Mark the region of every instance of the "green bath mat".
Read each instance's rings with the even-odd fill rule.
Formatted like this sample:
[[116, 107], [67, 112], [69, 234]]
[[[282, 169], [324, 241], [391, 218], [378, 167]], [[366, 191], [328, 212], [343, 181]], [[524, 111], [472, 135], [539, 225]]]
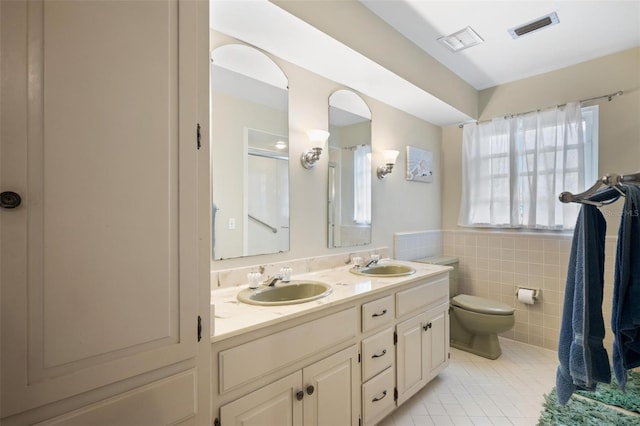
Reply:
[[640, 374], [629, 370], [625, 392], [621, 392], [614, 378], [611, 384], [598, 384], [595, 392], [577, 391], [579, 395], [611, 405], [617, 406], [629, 411], [640, 412]]
[[538, 426], [574, 426], [578, 425], [583, 426], [638, 426], [640, 423], [640, 416], [628, 415], [609, 407], [602, 403], [595, 401], [572, 396], [566, 406], [561, 406], [558, 402], [555, 387], [549, 395], [545, 395], [545, 399], [544, 408], [538, 421]]

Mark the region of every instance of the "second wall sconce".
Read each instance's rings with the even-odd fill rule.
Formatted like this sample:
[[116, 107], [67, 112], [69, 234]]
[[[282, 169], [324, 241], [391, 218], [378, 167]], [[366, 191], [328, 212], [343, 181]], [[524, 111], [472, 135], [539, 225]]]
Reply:
[[377, 167], [377, 177], [380, 179], [385, 179], [386, 175], [391, 173], [396, 162], [396, 160], [400, 152], [396, 150], [385, 150], [383, 152], [384, 164]]
[[314, 167], [319, 159], [322, 152], [322, 148], [330, 135], [328, 131], [317, 129], [312, 129], [307, 132], [308, 136], [314, 147], [307, 151], [302, 153], [301, 158], [301, 162], [302, 166], [306, 169], [310, 169]]

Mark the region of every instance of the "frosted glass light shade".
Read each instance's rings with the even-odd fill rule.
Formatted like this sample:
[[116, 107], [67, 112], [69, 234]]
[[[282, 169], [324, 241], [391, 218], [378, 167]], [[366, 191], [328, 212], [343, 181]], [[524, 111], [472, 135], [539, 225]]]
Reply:
[[312, 130], [308, 130], [307, 134], [309, 139], [314, 145], [318, 145], [322, 146], [326, 142], [329, 137], [330, 133], [324, 130], [318, 129], [310, 129]]
[[399, 154], [399, 151], [395, 150], [386, 150], [384, 151], [383, 152], [384, 164], [393, 164], [395, 165], [397, 158]]

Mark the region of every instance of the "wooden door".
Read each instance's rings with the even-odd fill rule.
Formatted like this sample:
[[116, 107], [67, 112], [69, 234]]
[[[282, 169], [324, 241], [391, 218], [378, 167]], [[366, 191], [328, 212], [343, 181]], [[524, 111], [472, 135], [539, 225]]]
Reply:
[[422, 388], [426, 381], [426, 376], [431, 360], [425, 359], [425, 355], [431, 355], [427, 351], [427, 329], [425, 329], [426, 323], [424, 314], [420, 314], [405, 321], [397, 325], [396, 331], [397, 335], [396, 360], [397, 375], [398, 405], [405, 401]]
[[288, 376], [221, 407], [220, 412], [220, 423], [225, 426], [298, 426], [302, 424], [303, 402], [296, 395], [301, 392], [302, 372], [298, 371]]
[[304, 426], [346, 426], [358, 424], [360, 399], [357, 354], [357, 348], [353, 346], [305, 368], [303, 372], [304, 410]]
[[448, 304], [435, 309], [427, 314], [429, 318], [428, 323], [432, 325], [429, 328], [429, 344], [430, 360], [428, 380], [434, 377], [448, 365], [449, 361], [449, 321]]
[[[184, 404], [162, 418], [153, 417], [155, 424], [173, 423], [195, 415], [198, 382], [196, 375], [198, 292], [209, 266], [197, 236], [208, 234], [209, 219], [198, 214], [200, 186], [196, 132], [200, 96], [208, 97], [206, 85], [198, 90], [207, 58], [198, 59], [200, 38], [208, 38], [206, 2], [169, 0], [155, 1], [33, 1], [1, 2], [2, 68], [1, 191], [15, 191], [23, 197], [20, 207], [1, 212], [2, 298], [2, 418], [7, 418], [51, 403], [61, 402], [25, 415], [31, 422], [103, 401], [116, 405], [125, 391], [147, 395], [156, 405], [179, 394]], [[128, 404], [120, 419], [139, 418], [127, 415], [149, 410], [148, 404]], [[147, 387], [158, 384], [158, 393]]]

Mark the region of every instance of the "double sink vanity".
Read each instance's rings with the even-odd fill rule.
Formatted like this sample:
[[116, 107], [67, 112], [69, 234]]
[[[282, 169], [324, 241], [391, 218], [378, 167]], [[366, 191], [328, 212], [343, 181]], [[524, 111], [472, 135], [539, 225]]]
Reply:
[[374, 425], [423, 387], [449, 364], [449, 267], [398, 261], [383, 260], [372, 266], [355, 270], [350, 265], [296, 275], [287, 283], [276, 281], [274, 285], [250, 289], [245, 285], [212, 290], [212, 302], [215, 306], [215, 325], [212, 339], [213, 415], [218, 425]]

